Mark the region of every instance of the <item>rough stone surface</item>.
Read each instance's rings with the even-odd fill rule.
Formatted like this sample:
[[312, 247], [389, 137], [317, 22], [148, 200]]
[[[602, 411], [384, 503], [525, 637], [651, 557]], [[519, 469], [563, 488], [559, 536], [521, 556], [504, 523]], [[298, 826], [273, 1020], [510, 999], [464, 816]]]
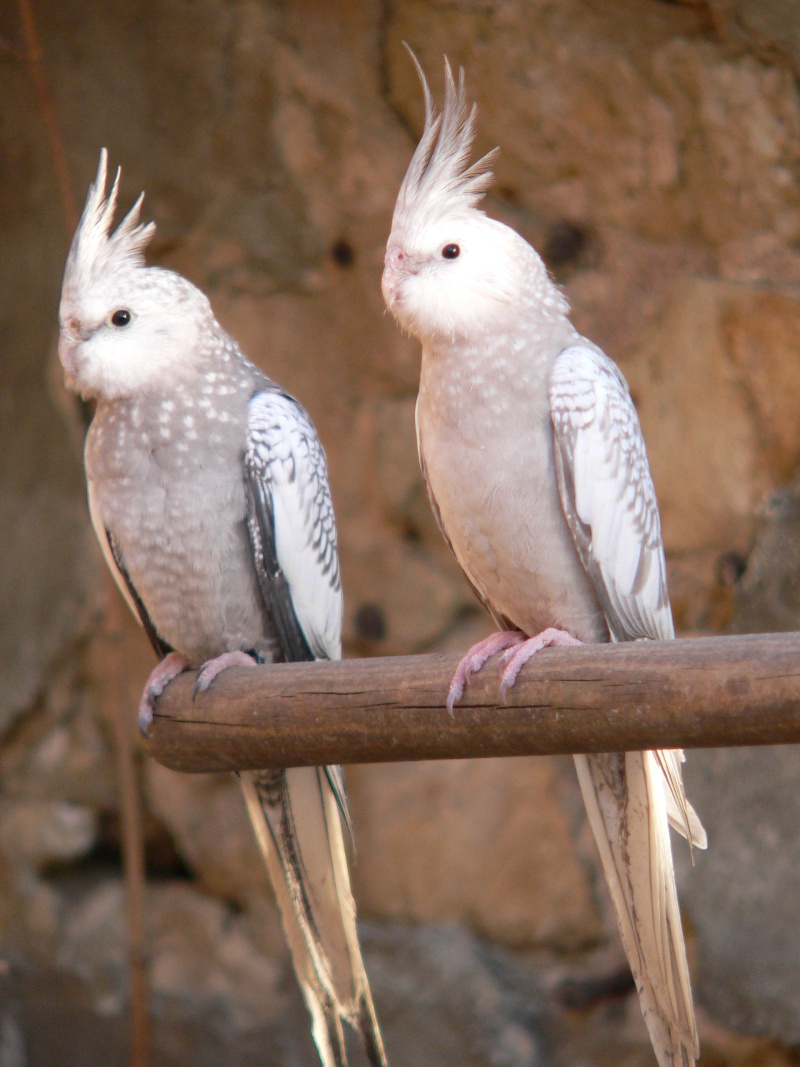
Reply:
[[[798, 627], [797, 499], [778, 493], [798, 477], [800, 386], [800, 105], [795, 0], [659, 3], [654, 0], [509, 0], [506, 4], [360, 0], [313, 6], [269, 0], [153, 0], [37, 6], [44, 61], [76, 191], [81, 200], [103, 143], [122, 166], [125, 204], [143, 187], [158, 229], [151, 260], [179, 270], [208, 291], [219, 318], [260, 365], [307, 404], [327, 448], [339, 527], [350, 655], [464, 648], [489, 628], [432, 521], [417, 469], [412, 421], [419, 352], [385, 315], [378, 283], [395, 194], [422, 126], [422, 97], [402, 40], [414, 48], [439, 94], [443, 52], [465, 67], [470, 92], [479, 102], [478, 149], [502, 146], [488, 209], [535, 242], [571, 301], [577, 326], [621, 362], [639, 405], [661, 502], [675, 615], [684, 631]], [[28, 69], [14, 52], [21, 35], [15, 5], [0, 8], [0, 530], [4, 539], [0, 572], [0, 953], [13, 967], [0, 981], [0, 1067], [127, 1063], [114, 716], [134, 707], [153, 655], [132, 620], [111, 643], [100, 561], [87, 521], [80, 463], [82, 419], [61, 389], [52, 354], [58, 291], [68, 241], [46, 135]], [[357, 836], [356, 887], [390, 1053], [394, 1064], [652, 1064], [638, 1008], [621, 985], [619, 943], [567, 761], [363, 768], [349, 774]], [[154, 948], [154, 1064], [243, 1067], [313, 1063], [306, 1013], [289, 973], [278, 922], [232, 779], [192, 779], [140, 764], [153, 888], [149, 911]], [[778, 1046], [724, 1032], [727, 1026], [797, 1042], [797, 938], [791, 753], [693, 754], [686, 767], [690, 791], [709, 827], [713, 847], [682, 880], [696, 959], [705, 1065], [784, 1067], [789, 1057]], [[571, 980], [581, 1007], [557, 1007], [558, 974]], [[754, 966], [732, 968], [731, 948]]]
[[[756, 291], [752, 287], [702, 278], [682, 279], [668, 298], [652, 332], [643, 337], [636, 359], [625, 365], [645, 433], [659, 499], [668, 550], [678, 554], [710, 548], [746, 551], [754, 533], [757, 508], [768, 491], [790, 478], [800, 458], [800, 427], [795, 416], [800, 398], [800, 363], [792, 358], [800, 325], [800, 301], [795, 294]], [[668, 374], [667, 367], [679, 358], [680, 374]], [[697, 395], [704, 395], [704, 405], [697, 405]]]
[[[392, 1047], [394, 1060], [400, 1064], [432, 1063], [462, 1067], [478, 1067], [490, 1063], [499, 1067], [543, 1067], [554, 1063], [544, 1044], [542, 1022], [547, 1010], [541, 989], [529, 979], [527, 985], [509, 979], [488, 947], [456, 925], [410, 928], [391, 927], [366, 930], [367, 959], [375, 982], [377, 1002], [383, 1007], [387, 1036], [398, 1030]], [[402, 1025], [406, 1012], [413, 1021], [411, 1026]]]
[[761, 519], [752, 550], [747, 561], [747, 566], [736, 588], [735, 611], [730, 627], [738, 632], [792, 631], [800, 628], [800, 485], [796, 482], [771, 495], [761, 510]]
[[789, 1044], [800, 1043], [800, 942], [789, 932], [800, 928], [800, 860], [796, 849], [800, 811], [797, 784], [800, 773], [800, 754], [794, 746], [768, 748], [693, 752], [684, 776], [693, 802], [702, 815], [709, 838], [709, 851], [697, 859], [696, 867], [682, 879], [681, 900], [691, 919], [696, 945], [696, 990], [700, 1001], [713, 1017], [742, 1032], [778, 1037]]
[[766, 60], [787, 62], [796, 71], [800, 71], [800, 29], [796, 17], [797, 12], [792, 0], [763, 0], [755, 5], [743, 0], [710, 0], [710, 7], [716, 22], [724, 33], [743, 48], [750, 48]]
[[[796, 848], [800, 809], [796, 785], [800, 774], [800, 752], [795, 746], [691, 753], [685, 772], [687, 785], [708, 830], [710, 848], [698, 861], [697, 871], [683, 873], [682, 901], [690, 913], [697, 944], [698, 994], [709, 1011], [735, 1029], [779, 1037], [792, 1044], [800, 1043], [800, 940], [787, 933], [800, 925], [800, 857]], [[800, 629], [800, 492], [796, 484], [772, 495], [764, 507], [747, 568], [736, 587], [730, 629], [740, 633]]]
[[462, 921], [489, 937], [515, 946], [548, 945], [564, 950], [582, 947], [598, 939], [601, 929], [587, 873], [576, 854], [568, 820], [560, 804], [555, 781], [555, 761], [547, 759], [483, 760], [351, 768], [347, 778], [357, 832], [358, 857], [354, 869], [357, 896], [364, 913], [422, 921]]

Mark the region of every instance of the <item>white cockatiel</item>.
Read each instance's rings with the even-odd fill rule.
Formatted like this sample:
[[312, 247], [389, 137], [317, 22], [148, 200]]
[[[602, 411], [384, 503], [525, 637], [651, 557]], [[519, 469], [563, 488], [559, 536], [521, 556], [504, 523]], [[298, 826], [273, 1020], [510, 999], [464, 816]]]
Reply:
[[[502, 690], [511, 686], [525, 661], [546, 645], [674, 637], [659, 517], [639, 423], [624, 379], [614, 364], [569, 323], [567, 302], [533, 248], [512, 229], [486, 216], [477, 206], [490, 181], [492, 153], [469, 165], [476, 113], [466, 103], [462, 71], [457, 85], [445, 62], [445, 103], [439, 117], [419, 64], [426, 105], [425, 128], [399, 192], [386, 253], [382, 287], [386, 304], [402, 328], [422, 342], [422, 366], [416, 414], [419, 457], [433, 512], [465, 574], [501, 631], [472, 648], [460, 663], [447, 697], [450, 708], [461, 696], [471, 673], [501, 650]], [[706, 847], [705, 832], [683, 794], [680, 751], [575, 756], [579, 781], [659, 1067], [688, 1067], [698, 1057], [698, 1042], [669, 841], [670, 822], [697, 847]]]
[[[95, 531], [115, 580], [161, 658], [144, 689], [139, 722], [147, 730], [157, 698], [172, 678], [187, 668], [201, 668], [196, 690], [203, 691], [227, 665], [339, 658], [342, 609], [335, 527], [324, 454], [311, 421], [301, 406], [245, 358], [235, 341], [217, 324], [206, 296], [177, 273], [144, 265], [144, 251], [155, 227], [138, 223], [141, 198], [112, 233], [119, 172], [107, 197], [105, 150], [67, 259], [61, 300], [59, 353], [69, 387], [97, 404], [84, 449], [90, 509]], [[358, 941], [343, 830], [350, 820], [340, 767], [241, 773], [245, 801], [275, 891], [298, 980], [312, 1017], [312, 1032], [324, 1067], [346, 1066], [343, 1020], [359, 1031], [373, 1067], [385, 1067], [386, 1061]]]

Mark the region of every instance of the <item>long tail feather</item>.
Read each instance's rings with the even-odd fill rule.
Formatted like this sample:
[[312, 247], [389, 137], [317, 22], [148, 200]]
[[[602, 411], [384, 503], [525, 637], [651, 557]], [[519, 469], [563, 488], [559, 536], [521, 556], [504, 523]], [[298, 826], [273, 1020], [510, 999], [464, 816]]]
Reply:
[[[339, 768], [297, 768], [283, 771], [248, 772], [240, 775], [247, 809], [273, 885], [298, 981], [312, 1018], [312, 1033], [324, 1067], [346, 1067], [347, 1061], [342, 1021], [359, 1031], [372, 1067], [388, 1067], [357, 937], [354, 902], [351, 890], [342, 823], [342, 804], [347, 811]], [[330, 782], [339, 784], [335, 792]]]
[[580, 786], [616, 912], [622, 941], [633, 973], [643, 1014], [660, 1067], [693, 1067], [699, 1052], [687, 963], [676, 890], [669, 834], [669, 823], [665, 784], [654, 752], [635, 753], [575, 757]]

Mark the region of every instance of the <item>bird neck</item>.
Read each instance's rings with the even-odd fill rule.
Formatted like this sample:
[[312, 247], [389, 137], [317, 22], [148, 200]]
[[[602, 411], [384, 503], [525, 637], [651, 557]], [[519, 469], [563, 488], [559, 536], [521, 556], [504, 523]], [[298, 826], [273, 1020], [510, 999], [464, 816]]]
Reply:
[[421, 389], [432, 388], [445, 391], [456, 389], [460, 392], [488, 390], [518, 391], [520, 387], [540, 387], [546, 384], [554, 361], [564, 349], [576, 341], [579, 335], [565, 316], [534, 315], [523, 312], [519, 316], [520, 325], [512, 331], [488, 331], [470, 339], [432, 338], [422, 344]]

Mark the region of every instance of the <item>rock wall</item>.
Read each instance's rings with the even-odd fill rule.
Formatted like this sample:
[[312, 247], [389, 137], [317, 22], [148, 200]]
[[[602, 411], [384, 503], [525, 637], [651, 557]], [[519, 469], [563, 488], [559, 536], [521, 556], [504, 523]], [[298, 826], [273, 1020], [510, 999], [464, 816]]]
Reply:
[[[462, 649], [489, 628], [434, 527], [419, 479], [412, 426], [419, 353], [385, 316], [378, 284], [395, 195], [421, 127], [421, 91], [401, 41], [411, 44], [438, 93], [444, 52], [464, 69], [479, 110], [478, 151], [502, 146], [487, 210], [518, 228], [541, 252], [572, 303], [576, 324], [622, 364], [639, 407], [662, 509], [676, 622], [683, 632], [800, 628], [796, 479], [800, 457], [800, 26], [793, 1], [514, 0], [498, 3], [422, 0], [311, 2], [147, 0], [37, 5], [45, 62], [79, 200], [94, 172], [101, 144], [123, 168], [123, 200], [147, 190], [146, 211], [159, 225], [150, 260], [183, 272], [208, 293], [219, 318], [252, 358], [307, 404], [327, 447], [342, 550], [348, 655]], [[37, 97], [14, 48], [21, 36], [14, 5], [0, 9], [0, 520], [4, 549], [0, 570], [0, 955], [0, 1064], [14, 1065], [126, 1063], [126, 981], [118, 803], [110, 722], [116, 691], [132, 710], [152, 658], [132, 620], [122, 635], [122, 676], [111, 684], [102, 567], [86, 516], [80, 458], [81, 416], [60, 385], [54, 353], [58, 291], [68, 241]], [[358, 847], [354, 876], [370, 970], [393, 1064], [595, 1065], [652, 1063], [568, 760], [543, 759], [350, 768], [348, 776]], [[148, 924], [156, 1064], [295, 1064], [315, 1062], [306, 1020], [235, 784], [226, 778], [182, 777], [141, 759], [149, 861]], [[706, 1064], [788, 1064], [800, 1038], [797, 807], [800, 756], [783, 752], [691, 754], [688, 787], [710, 830], [711, 850], [680, 870]]]

